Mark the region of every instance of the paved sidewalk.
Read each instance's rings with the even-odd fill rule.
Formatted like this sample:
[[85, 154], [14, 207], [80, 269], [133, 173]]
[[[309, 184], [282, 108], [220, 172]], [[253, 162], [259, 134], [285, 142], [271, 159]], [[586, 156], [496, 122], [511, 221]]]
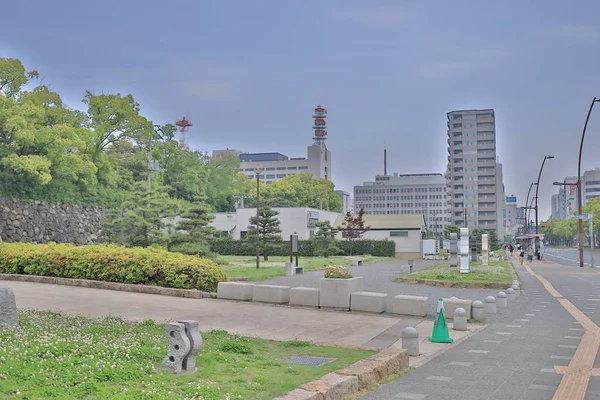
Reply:
[[[119, 316], [125, 319], [140, 321], [151, 319], [161, 322], [183, 319], [199, 320], [201, 331], [224, 330], [246, 336], [277, 340], [302, 340], [320, 344], [347, 347], [365, 347], [381, 349], [391, 346], [401, 346], [401, 333], [406, 326], [416, 326], [423, 340], [432, 333], [433, 321], [428, 319], [365, 313], [320, 310], [263, 304], [212, 299], [192, 299], [106, 290], [12, 281], [0, 281], [0, 286], [14, 287], [18, 308], [30, 308], [42, 310], [59, 310], [66, 313], [91, 317], [100, 317], [110, 315]], [[445, 349], [447, 345], [427, 343], [423, 345], [424, 356], [411, 359], [411, 363], [417, 363]], [[484, 325], [472, 325], [469, 332], [453, 332], [452, 336], [458, 340], [481, 329]]]
[[[363, 399], [374, 400], [402, 399], [423, 400], [494, 400], [521, 399], [525, 400], [552, 399], [563, 377], [555, 372], [554, 366], [568, 366], [585, 330], [544, 287], [540, 281], [528, 273], [519, 265], [517, 269], [522, 278], [526, 295], [519, 300], [519, 304], [525, 307], [510, 322], [495, 320], [482, 332], [465, 342], [454, 347], [436, 359], [372, 393], [367, 394]], [[569, 297], [569, 291], [581, 293], [579, 306], [583, 306], [584, 297], [588, 315], [595, 314], [600, 301], [598, 290], [600, 286], [600, 273], [593, 278], [589, 274], [580, 276], [570, 267], [565, 267], [552, 263], [535, 261], [532, 265], [534, 271], [549, 279], [560, 293]], [[600, 383], [593, 377], [590, 382], [585, 399], [600, 399]], [[573, 394], [556, 400], [584, 399]], [[596, 287], [596, 297], [591, 297], [590, 287]], [[585, 391], [585, 388], [576, 388], [575, 391]], [[598, 302], [589, 301], [593, 298], [598, 298]], [[587, 286], [587, 290], [582, 287], [583, 281]], [[565, 278], [575, 273], [573, 277]]]

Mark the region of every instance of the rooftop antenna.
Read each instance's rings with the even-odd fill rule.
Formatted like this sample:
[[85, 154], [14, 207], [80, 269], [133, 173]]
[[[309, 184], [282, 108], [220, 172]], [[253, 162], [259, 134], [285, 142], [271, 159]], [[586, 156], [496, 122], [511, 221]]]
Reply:
[[384, 176], [387, 176], [387, 156], [386, 141], [384, 141]]
[[188, 142], [189, 138], [189, 127], [193, 126], [191, 122], [184, 115], [183, 119], [176, 122], [175, 125], [179, 127], [179, 130], [181, 134], [180, 144], [183, 149], [185, 150], [189, 150], [189, 146]]

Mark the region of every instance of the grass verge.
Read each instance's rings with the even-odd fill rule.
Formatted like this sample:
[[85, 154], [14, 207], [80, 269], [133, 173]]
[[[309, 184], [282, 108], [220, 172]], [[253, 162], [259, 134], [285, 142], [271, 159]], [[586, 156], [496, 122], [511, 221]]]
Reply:
[[[173, 375], [159, 370], [168, 347], [163, 326], [150, 321], [142, 323], [127, 322], [117, 318], [90, 319], [63, 315], [57, 312], [20, 311], [20, 326], [15, 329], [0, 330], [0, 398], [39, 399], [186, 399], [190, 400], [247, 399], [271, 399], [330, 372], [341, 369], [376, 352], [370, 351], [318, 346], [299, 341], [281, 342], [245, 338], [218, 331], [203, 333], [204, 344], [197, 358], [198, 371], [191, 375]], [[316, 356], [336, 358], [332, 363], [317, 367], [289, 364], [282, 361], [292, 356]]]
[[[289, 257], [277, 256], [270, 256], [268, 262], [264, 262], [261, 256], [260, 264], [260, 268], [256, 270], [256, 258], [245, 256], [218, 256], [217, 261], [222, 267], [231, 281], [241, 280], [248, 281], [262, 281], [270, 279], [274, 277], [285, 275], [285, 263], [289, 261]], [[325, 267], [333, 265], [350, 265], [353, 259], [361, 259], [365, 263], [370, 263], [387, 260], [391, 260], [394, 258], [365, 256], [338, 256], [334, 257], [299, 257], [299, 265], [304, 266], [304, 271], [307, 272], [324, 269]]]
[[459, 267], [450, 268], [449, 263], [435, 265], [398, 278], [394, 281], [403, 283], [410, 282], [416, 283], [435, 284], [435, 282], [457, 284], [451, 286], [457, 286], [473, 284], [476, 286], [485, 286], [485, 284], [498, 285], [502, 287], [512, 282], [511, 268], [508, 261], [494, 261], [490, 260], [488, 266], [483, 266], [481, 261], [470, 262], [470, 272], [466, 274], [462, 274]]

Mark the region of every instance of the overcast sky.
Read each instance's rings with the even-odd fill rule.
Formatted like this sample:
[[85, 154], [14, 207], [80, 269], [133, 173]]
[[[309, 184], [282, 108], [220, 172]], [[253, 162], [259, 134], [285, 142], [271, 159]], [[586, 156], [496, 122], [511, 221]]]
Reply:
[[[385, 141], [388, 149], [388, 172], [411, 173], [444, 172], [447, 164], [446, 115], [448, 111], [473, 108], [494, 108], [497, 120], [498, 154], [503, 164], [506, 195], [515, 194], [523, 204], [530, 182], [535, 181], [545, 153], [557, 156], [547, 163], [540, 187], [540, 218], [550, 215], [550, 194], [557, 192], [551, 182], [575, 174], [581, 130], [592, 98], [600, 95], [600, 1], [513, 0], [451, 1], [250, 0], [136, 1], [27, 0], [5, 2], [0, 27], [0, 56], [21, 58], [27, 69], [38, 69], [44, 83], [60, 93], [71, 107], [80, 108], [84, 92], [133, 94], [146, 117], [159, 124], [171, 123], [187, 114], [194, 125], [191, 134], [191, 147], [206, 150], [233, 148], [251, 152], [280, 152], [291, 157], [306, 156], [306, 146], [312, 143], [312, 111], [318, 103], [329, 109], [327, 147], [333, 152], [333, 179], [337, 188], [347, 190], [383, 171], [382, 152]], [[600, 104], [589, 124], [583, 160], [583, 169], [600, 167]]]

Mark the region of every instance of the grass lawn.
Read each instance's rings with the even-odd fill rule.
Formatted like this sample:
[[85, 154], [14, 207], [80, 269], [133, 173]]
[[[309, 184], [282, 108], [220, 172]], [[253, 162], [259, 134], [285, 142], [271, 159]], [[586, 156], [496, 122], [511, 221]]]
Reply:
[[[162, 326], [150, 321], [142, 323], [126, 322], [118, 318], [91, 319], [62, 315], [58, 313], [26, 310], [20, 312], [20, 327], [0, 331], [0, 399], [183, 399], [194, 400], [240, 399], [270, 399], [283, 394], [299, 385], [351, 364], [375, 353], [370, 351], [314, 346], [304, 342], [276, 342], [230, 335], [223, 331], [203, 333], [204, 344], [197, 358], [198, 371], [192, 375], [174, 375], [161, 371], [160, 366], [169, 346]], [[296, 365], [282, 362], [290, 356], [318, 356], [336, 358], [333, 362], [320, 367]]]
[[[269, 262], [264, 262], [262, 256], [260, 260], [260, 268], [256, 270], [256, 258], [245, 256], [219, 256], [217, 262], [221, 264], [230, 280], [263, 281], [278, 276], [285, 276], [285, 263], [289, 261], [289, 257], [277, 256], [269, 256]], [[353, 259], [362, 259], [364, 263], [369, 263], [387, 260], [391, 260], [394, 258], [365, 256], [337, 256], [333, 257], [299, 257], [299, 265], [304, 266], [304, 272], [319, 270], [332, 265], [350, 265]]]
[[449, 264], [441, 264], [432, 266], [419, 271], [414, 272], [396, 280], [399, 282], [412, 279], [421, 279], [445, 281], [456, 282], [486, 282], [511, 283], [513, 279], [508, 261], [494, 261], [490, 260], [488, 266], [483, 266], [481, 261], [470, 262], [470, 273], [461, 275], [459, 267], [450, 268]]

